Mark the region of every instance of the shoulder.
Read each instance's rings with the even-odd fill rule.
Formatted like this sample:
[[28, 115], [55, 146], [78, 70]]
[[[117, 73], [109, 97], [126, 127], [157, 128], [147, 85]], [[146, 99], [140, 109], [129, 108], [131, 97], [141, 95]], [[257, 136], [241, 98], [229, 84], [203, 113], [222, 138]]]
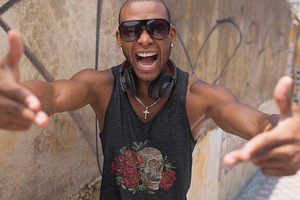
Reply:
[[71, 78], [72, 80], [80, 82], [86, 85], [89, 89], [90, 94], [93, 98], [94, 99], [90, 104], [97, 114], [98, 117], [103, 116], [105, 114], [110, 98], [113, 88], [115, 81], [115, 79], [111, 69], [104, 70], [102, 71], [98, 71], [94, 69], [86, 69], [81, 71], [76, 74]]
[[71, 79], [71, 80], [76, 81], [83, 83], [87, 85], [91, 88], [94, 89], [99, 88], [97, 89], [105, 88], [110, 86], [112, 87], [114, 83], [114, 77], [112, 73], [111, 69], [104, 70], [102, 71], [98, 71], [94, 69], [85, 69], [75, 74]]
[[210, 84], [195, 77], [191, 76], [189, 78], [187, 94], [187, 105], [191, 105], [192, 109], [198, 108], [201, 107], [205, 113], [209, 112], [209, 110], [213, 108], [226, 102], [233, 102], [237, 101], [237, 99], [233, 93], [227, 88], [223, 86], [218, 85]]
[[114, 77], [112, 73], [111, 69], [104, 70], [102, 71], [98, 71], [94, 69], [85, 69], [75, 74], [71, 79], [76, 81], [80, 81], [88, 83], [89, 82], [94, 82], [94, 81], [106, 83], [104, 82], [110, 82], [114, 80]]
[[191, 95], [202, 96], [211, 100], [211, 98], [216, 98], [216, 100], [220, 99], [223, 100], [228, 98], [233, 100], [234, 99], [235, 101], [236, 97], [233, 94], [229, 89], [225, 87], [220, 85], [210, 84], [204, 81], [192, 76], [189, 76], [188, 89], [188, 91]]
[[80, 82], [88, 86], [90, 89], [93, 95], [101, 99], [103, 98], [103, 94], [107, 94], [105, 96], [112, 90], [114, 83], [114, 77], [112, 72], [111, 69], [104, 70], [102, 71], [98, 71], [94, 69], [85, 69], [75, 74], [71, 79], [71, 80]]

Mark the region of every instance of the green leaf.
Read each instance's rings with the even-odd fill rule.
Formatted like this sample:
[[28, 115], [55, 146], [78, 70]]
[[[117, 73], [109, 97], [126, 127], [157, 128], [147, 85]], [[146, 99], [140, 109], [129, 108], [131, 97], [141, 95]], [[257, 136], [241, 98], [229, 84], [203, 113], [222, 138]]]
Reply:
[[121, 185], [124, 190], [126, 190], [126, 186], [122, 183]]
[[127, 151], [127, 147], [126, 146], [121, 149], [120, 150], [121, 155], [125, 156], [125, 155]]
[[117, 178], [116, 176], [116, 182], [117, 186], [121, 186], [119, 185], [124, 184], [124, 180], [122, 176], [118, 176]]
[[173, 166], [170, 162], [166, 161], [164, 164], [164, 166], [166, 169], [166, 171], [173, 169], [175, 169], [177, 168]]
[[136, 151], [138, 151], [138, 144], [135, 142], [133, 142], [133, 144], [132, 149]]
[[142, 184], [138, 186], [138, 190], [141, 191], [145, 191], [147, 189], [144, 184]]
[[147, 139], [143, 144], [141, 141], [140, 148], [140, 149], [144, 148], [144, 147], [147, 143]]
[[142, 146], [140, 145], [138, 145], [138, 151], [142, 149]]

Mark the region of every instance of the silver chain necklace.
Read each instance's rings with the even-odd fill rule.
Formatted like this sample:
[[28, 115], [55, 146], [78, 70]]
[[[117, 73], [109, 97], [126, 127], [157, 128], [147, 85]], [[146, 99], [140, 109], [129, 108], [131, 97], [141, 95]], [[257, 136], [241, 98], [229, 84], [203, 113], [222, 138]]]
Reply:
[[149, 114], [151, 113], [147, 110], [149, 109], [155, 105], [157, 104], [157, 103], [160, 99], [157, 100], [149, 106], [145, 106], [145, 104], [136, 96], [134, 96], [137, 101], [146, 108], [145, 109], [143, 112], [145, 116], [144, 120], [145, 119], [146, 121], [148, 114]]

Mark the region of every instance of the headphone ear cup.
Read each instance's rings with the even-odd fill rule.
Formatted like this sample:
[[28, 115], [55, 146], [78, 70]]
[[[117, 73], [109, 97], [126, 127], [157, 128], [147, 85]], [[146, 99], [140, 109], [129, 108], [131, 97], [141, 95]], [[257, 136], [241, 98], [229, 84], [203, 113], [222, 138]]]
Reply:
[[131, 96], [135, 96], [136, 94], [136, 86], [135, 79], [133, 74], [132, 69], [128, 68], [126, 68], [124, 72], [124, 76], [126, 83], [126, 92], [130, 94]]
[[161, 73], [156, 79], [152, 81], [149, 87], [148, 92], [148, 96], [155, 100], [159, 99], [160, 97], [164, 97], [168, 95], [170, 92], [172, 88], [171, 86], [170, 88], [171, 82], [171, 78], [169, 74], [165, 73]]

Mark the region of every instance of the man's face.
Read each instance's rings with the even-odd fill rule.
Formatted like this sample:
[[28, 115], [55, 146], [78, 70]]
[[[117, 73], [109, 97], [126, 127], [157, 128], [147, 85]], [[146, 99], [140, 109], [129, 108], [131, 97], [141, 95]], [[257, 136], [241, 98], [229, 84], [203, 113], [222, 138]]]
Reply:
[[[163, 72], [167, 72], [167, 61], [170, 55], [171, 49], [171, 42], [175, 43], [176, 39], [176, 29], [171, 25], [170, 33], [167, 38], [161, 39], [153, 39], [148, 33], [146, 29], [143, 30], [140, 36], [137, 40], [129, 42], [123, 41], [118, 30], [116, 34], [118, 45], [123, 48], [123, 52], [126, 58], [135, 72], [139, 80], [146, 81], [151, 81], [155, 79], [159, 74]], [[167, 19], [167, 15], [164, 7], [161, 3], [157, 2], [149, 1], [150, 2], [134, 2], [123, 8], [120, 19], [120, 23], [131, 20], [139, 20], [159, 18]]]

